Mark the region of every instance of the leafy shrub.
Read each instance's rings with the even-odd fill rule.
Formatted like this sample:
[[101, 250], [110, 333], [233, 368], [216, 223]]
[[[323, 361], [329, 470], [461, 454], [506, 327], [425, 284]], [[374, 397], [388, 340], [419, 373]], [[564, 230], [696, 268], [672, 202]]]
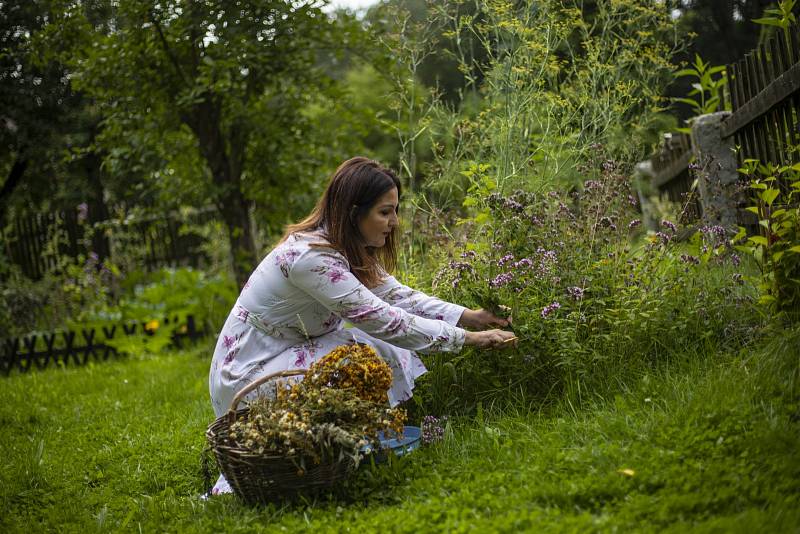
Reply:
[[517, 352], [478, 353], [468, 349], [457, 355], [441, 355], [430, 376], [428, 393], [433, 412], [473, 408], [478, 401], [517, 395], [540, 400], [557, 391], [564, 391], [579, 401], [587, 385], [600, 386], [641, 365], [652, 364], [669, 354], [679, 353], [684, 345], [700, 343], [737, 343], [749, 334], [751, 326], [741, 313], [753, 300], [738, 270], [740, 259], [733, 254], [725, 231], [718, 227], [701, 229], [687, 244], [676, 243], [677, 228], [671, 221], [663, 221], [659, 232], [642, 236], [636, 203], [624, 168], [599, 156], [601, 148], [596, 146], [594, 162], [581, 168], [586, 178], [581, 189], [568, 193], [553, 191], [544, 194], [517, 191], [507, 197], [497, 192], [484, 196], [492, 181], [477, 179], [486, 187], [474, 189], [467, 201], [477, 212], [468, 223], [477, 237], [454, 254], [433, 280], [434, 292], [449, 300], [469, 306], [489, 308], [502, 313], [501, 305], [508, 307], [520, 342]]
[[81, 321], [98, 310], [108, 306], [114, 299], [119, 290], [119, 271], [109, 262], [101, 263], [95, 254], [90, 254], [88, 258], [80, 256], [76, 263], [64, 263], [59, 272], [49, 271], [39, 280], [34, 281], [23, 275], [16, 266], [12, 266], [0, 292], [0, 335], [10, 337], [24, 335], [30, 332], [51, 330], [63, 327], [68, 320]]
[[235, 283], [231, 277], [220, 274], [212, 275], [189, 268], [165, 268], [153, 273], [134, 273], [127, 279], [124, 287], [125, 295], [114, 304], [96, 311], [72, 325], [76, 327], [133, 321], [148, 323], [149, 336], [123, 337], [111, 342], [118, 350], [129, 353], [138, 353], [145, 350], [157, 351], [169, 343], [172, 329], [163, 327], [162, 320], [177, 317], [183, 320], [189, 315], [194, 316], [198, 328], [213, 333], [222, 325], [237, 295]]
[[761, 295], [759, 302], [769, 306], [776, 312], [796, 319], [800, 314], [800, 240], [800, 164], [779, 166], [771, 164], [762, 164], [756, 160], [747, 159], [739, 172], [750, 178], [749, 186], [754, 204], [747, 209], [756, 215], [761, 235], [746, 237], [746, 228], [740, 227], [737, 239], [745, 241], [736, 248], [753, 256], [762, 272], [758, 285]]

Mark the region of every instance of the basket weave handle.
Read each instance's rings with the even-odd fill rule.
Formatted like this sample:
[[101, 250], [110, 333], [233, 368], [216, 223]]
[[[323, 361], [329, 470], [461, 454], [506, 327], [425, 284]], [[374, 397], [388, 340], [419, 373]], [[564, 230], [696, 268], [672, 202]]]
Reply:
[[306, 369], [294, 369], [290, 370], [282, 371], [263, 376], [247, 385], [243, 388], [234, 396], [227, 414], [230, 423], [232, 424], [235, 420], [236, 412], [236, 408], [243, 398], [252, 391], [273, 378], [303, 375], [306, 373]]

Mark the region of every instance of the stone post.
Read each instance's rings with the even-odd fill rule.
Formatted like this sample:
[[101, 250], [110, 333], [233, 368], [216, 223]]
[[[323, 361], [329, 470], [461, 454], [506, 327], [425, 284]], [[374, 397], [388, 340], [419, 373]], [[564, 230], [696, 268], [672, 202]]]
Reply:
[[708, 225], [720, 225], [730, 231], [735, 231], [738, 223], [737, 212], [737, 186], [739, 179], [737, 160], [734, 150], [733, 137], [722, 139], [720, 133], [720, 124], [731, 112], [718, 112], [697, 117], [692, 123], [692, 143], [698, 169], [698, 187], [703, 215], [703, 222]]
[[636, 164], [633, 173], [636, 184], [636, 191], [639, 203], [642, 213], [642, 218], [644, 223], [644, 227], [648, 230], [659, 231], [659, 221], [655, 215], [654, 210], [647, 195], [643, 193], [641, 186], [637, 183], [642, 182], [651, 182], [655, 176], [651, 160], [646, 160]]

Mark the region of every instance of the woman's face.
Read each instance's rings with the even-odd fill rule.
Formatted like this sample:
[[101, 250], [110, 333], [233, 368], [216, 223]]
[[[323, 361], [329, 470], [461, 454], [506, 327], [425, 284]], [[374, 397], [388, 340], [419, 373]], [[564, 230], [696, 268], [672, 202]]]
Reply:
[[398, 225], [397, 213], [399, 201], [398, 192], [397, 188], [393, 187], [379, 198], [366, 215], [358, 221], [358, 228], [367, 245], [371, 247], [380, 247], [384, 246], [389, 235]]

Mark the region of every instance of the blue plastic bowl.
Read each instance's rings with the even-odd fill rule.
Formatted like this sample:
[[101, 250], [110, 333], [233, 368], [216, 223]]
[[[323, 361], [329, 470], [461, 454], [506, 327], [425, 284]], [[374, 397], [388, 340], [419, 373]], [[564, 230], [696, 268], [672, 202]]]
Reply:
[[[378, 436], [381, 444], [381, 453], [390, 450], [398, 456], [402, 456], [418, 448], [421, 443], [421, 431], [420, 427], [412, 426], [405, 426], [402, 439], [397, 439], [397, 437], [387, 436], [382, 432], [378, 432]], [[371, 445], [367, 445], [362, 448], [362, 452], [369, 453], [372, 449]]]

